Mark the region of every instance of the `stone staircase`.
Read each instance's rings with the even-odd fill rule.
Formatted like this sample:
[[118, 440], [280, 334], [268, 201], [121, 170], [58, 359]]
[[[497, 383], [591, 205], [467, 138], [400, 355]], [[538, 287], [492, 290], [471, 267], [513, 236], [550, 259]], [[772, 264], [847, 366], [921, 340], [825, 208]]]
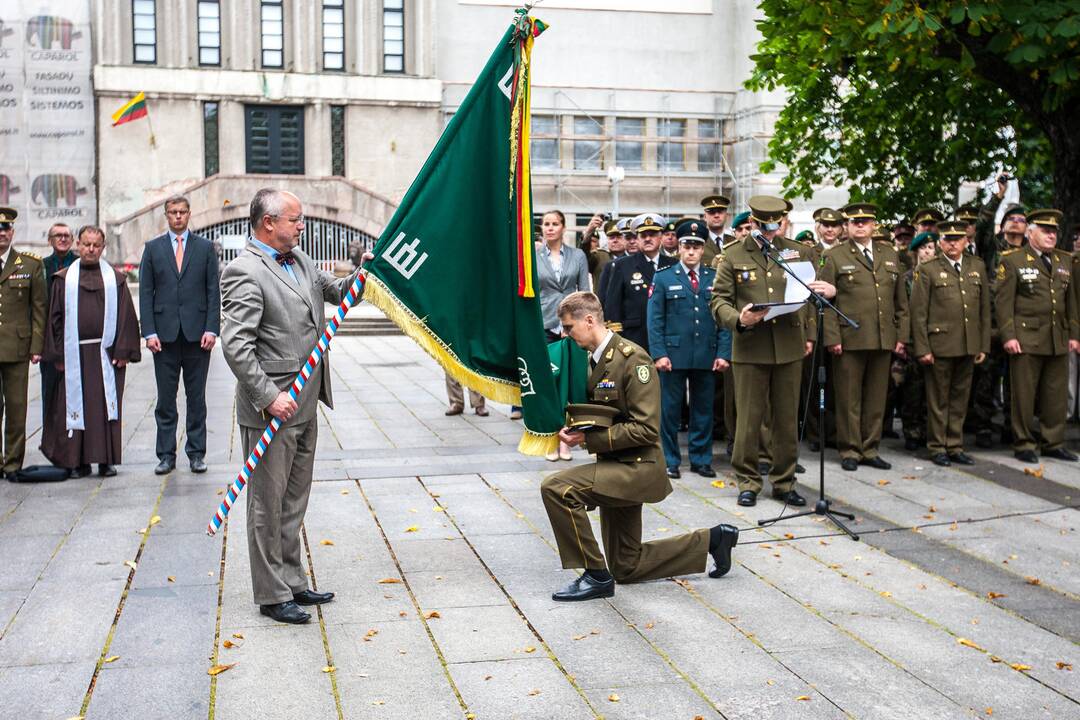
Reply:
[[337, 332], [337, 336], [380, 336], [403, 335], [402, 331], [390, 320], [382, 316], [360, 315], [351, 314], [346, 316]]

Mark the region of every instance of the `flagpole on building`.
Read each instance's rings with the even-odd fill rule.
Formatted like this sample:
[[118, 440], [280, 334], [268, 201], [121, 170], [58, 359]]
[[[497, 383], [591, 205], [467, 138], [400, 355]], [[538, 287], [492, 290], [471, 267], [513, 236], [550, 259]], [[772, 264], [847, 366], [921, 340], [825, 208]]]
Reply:
[[148, 111], [147, 112], [146, 117], [148, 122], [148, 126], [150, 134], [149, 137], [149, 143], [151, 148], [156, 148], [156, 138], [153, 130], [152, 119]]

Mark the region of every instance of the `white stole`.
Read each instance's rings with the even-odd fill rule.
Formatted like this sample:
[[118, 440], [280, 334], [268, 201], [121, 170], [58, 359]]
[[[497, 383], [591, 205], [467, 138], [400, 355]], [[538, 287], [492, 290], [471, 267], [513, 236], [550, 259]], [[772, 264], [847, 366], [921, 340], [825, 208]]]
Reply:
[[[66, 411], [66, 428], [70, 438], [75, 430], [85, 430], [80, 357], [80, 341], [78, 327], [79, 278], [81, 261], [77, 260], [68, 267], [65, 282], [64, 356]], [[118, 420], [118, 406], [114, 368], [105, 349], [113, 345], [116, 332], [118, 296], [114, 269], [103, 259], [98, 261], [104, 284], [104, 318], [103, 337], [98, 340], [108, 420]]]

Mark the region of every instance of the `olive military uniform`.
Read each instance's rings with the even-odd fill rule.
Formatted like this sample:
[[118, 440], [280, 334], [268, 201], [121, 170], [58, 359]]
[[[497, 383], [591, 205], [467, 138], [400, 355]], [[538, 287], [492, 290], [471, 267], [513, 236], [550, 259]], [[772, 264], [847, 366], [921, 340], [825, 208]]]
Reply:
[[29, 365], [30, 355], [40, 355], [43, 350], [47, 300], [45, 276], [41, 259], [35, 255], [19, 251], [12, 246], [0, 272], [0, 387], [3, 405], [0, 409], [0, 420], [4, 420], [3, 454], [1, 471], [12, 474], [21, 468], [25, 452]]
[[[899, 407], [906, 448], [913, 449], [926, 443], [928, 422], [927, 413], [927, 396], [925, 376], [921, 366], [915, 357], [902, 358], [894, 355], [890, 375], [894, 401]], [[904, 274], [904, 284], [910, 305], [917, 269], [913, 268]], [[888, 429], [892, 427], [891, 407], [887, 401], [883, 428]]]
[[1044, 256], [1029, 247], [1003, 251], [996, 273], [996, 310], [1002, 343], [1017, 339], [1022, 353], [1009, 356], [1009, 375], [1011, 390], [1011, 417], [1014, 451], [1035, 450], [1036, 446], [1032, 424], [1037, 403], [1044, 451], [1063, 447], [1067, 405], [1068, 341], [1074, 331], [1070, 323], [1070, 305], [1075, 303], [1070, 294], [1073, 259], [1068, 252], [1054, 249]]
[[819, 277], [836, 287], [835, 305], [859, 324], [858, 328], [840, 324], [838, 316], [832, 313], [825, 315], [824, 340], [826, 347], [840, 344], [843, 352], [832, 359], [836, 387], [837, 444], [841, 457], [867, 460], [877, 457], [892, 354], [897, 342], [906, 340], [908, 333], [908, 299], [902, 278], [903, 266], [894, 248], [887, 242], [872, 242], [873, 263], [866, 258], [862, 247], [850, 238], [825, 251]]
[[[628, 583], [705, 571], [709, 546], [708, 528], [673, 537], [642, 543], [641, 503], [662, 501], [671, 491], [660, 445], [661, 391], [652, 360], [644, 349], [610, 332], [587, 382], [588, 402], [611, 407], [619, 410], [612, 427], [585, 430], [585, 447], [598, 458], [595, 463], [575, 467], [550, 475], [541, 484], [541, 492], [564, 568], [608, 569], [617, 582]], [[599, 506], [603, 556], [594, 537], [587, 511]]]
[[[797, 426], [801, 370], [807, 340], [815, 336], [815, 323], [808, 307], [744, 328], [739, 321], [741, 310], [749, 303], [781, 302], [789, 278], [774, 260], [766, 258], [756, 240], [749, 236], [728, 246], [719, 263], [710, 306], [718, 324], [733, 331], [732, 363], [734, 376], [736, 428], [732, 465], [735, 470], [740, 491], [761, 492], [762, 480], [758, 468], [759, 454], [762, 449], [761, 428], [767, 416], [770, 420], [769, 447], [771, 451], [773, 493], [793, 491], [797, 449]], [[777, 237], [772, 243], [785, 262], [813, 261], [813, 253], [805, 245]]]
[[933, 354], [933, 364], [924, 366], [927, 407], [928, 448], [932, 456], [941, 453], [955, 455], [963, 451], [963, 425], [967, 410], [976, 355], [989, 353], [991, 293], [983, 261], [965, 252], [958, 261], [960, 270], [945, 255], [940, 255], [919, 266], [916, 270], [910, 305], [912, 343], [916, 360], [928, 354]]

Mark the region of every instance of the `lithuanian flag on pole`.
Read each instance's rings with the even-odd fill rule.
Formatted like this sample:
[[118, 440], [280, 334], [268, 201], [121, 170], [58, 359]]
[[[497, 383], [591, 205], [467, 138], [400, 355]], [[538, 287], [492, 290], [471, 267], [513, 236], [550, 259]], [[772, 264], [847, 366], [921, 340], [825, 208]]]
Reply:
[[146, 104], [146, 100], [144, 92], [140, 92], [112, 115], [113, 123], [113, 127], [148, 116], [148, 112]]
[[374, 248], [375, 259], [364, 266], [367, 273], [364, 298], [381, 309], [462, 384], [495, 401], [522, 406], [525, 431], [517, 449], [526, 454], [541, 455], [556, 449], [564, 415], [547, 350], [539, 299], [533, 230], [529, 157], [529, 95], [532, 45], [547, 26], [520, 10], [450, 122]]

